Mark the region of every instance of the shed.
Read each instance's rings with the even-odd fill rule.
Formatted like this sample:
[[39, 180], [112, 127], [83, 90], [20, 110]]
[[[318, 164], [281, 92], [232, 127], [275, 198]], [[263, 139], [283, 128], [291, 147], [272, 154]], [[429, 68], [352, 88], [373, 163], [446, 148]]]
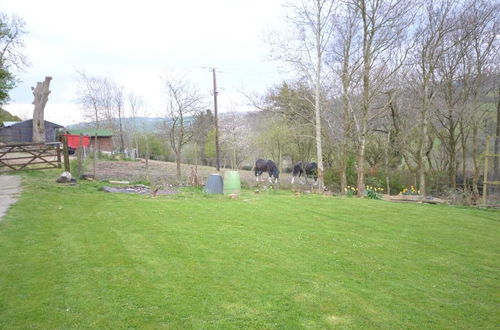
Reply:
[[89, 147], [90, 143], [90, 137], [85, 135], [81, 137], [81, 142], [80, 139], [80, 135], [63, 134], [63, 136], [66, 136], [67, 140], [68, 147], [75, 149], [76, 149], [80, 146], [85, 147]]
[[[28, 143], [32, 142], [33, 128], [33, 120], [32, 119], [28, 120], [15, 122], [9, 121], [5, 121], [0, 129], [0, 142], [9, 143]], [[63, 126], [48, 121], [44, 121], [45, 131], [45, 136], [46, 142], [56, 142], [56, 136], [57, 138], [56, 130], [63, 128]]]
[[113, 152], [113, 135], [112, 131], [103, 129], [98, 130], [92, 129], [72, 129], [67, 132], [71, 135], [78, 135], [82, 134], [90, 138], [90, 147], [93, 148], [95, 143], [95, 137], [97, 132], [97, 146], [99, 151], [108, 152]]

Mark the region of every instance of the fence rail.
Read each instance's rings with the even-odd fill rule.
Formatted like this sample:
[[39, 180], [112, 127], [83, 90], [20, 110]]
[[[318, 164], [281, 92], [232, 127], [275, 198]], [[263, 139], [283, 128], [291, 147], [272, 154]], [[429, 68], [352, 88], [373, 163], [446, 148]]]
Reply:
[[58, 142], [53, 143], [37, 144], [24, 143], [26, 144], [8, 144], [0, 145], [0, 171], [9, 170], [15, 171], [28, 170], [39, 170], [46, 169], [61, 168], [61, 153], [62, 143]]
[[[485, 205], [489, 204], [489, 200], [488, 195], [496, 195], [498, 203], [498, 197], [500, 194], [500, 155], [498, 151], [500, 143], [500, 136], [488, 136], [486, 139], [486, 144], [484, 156], [484, 170], [483, 193], [483, 204]], [[494, 143], [493, 150], [490, 150], [490, 140]], [[492, 169], [490, 169], [490, 165], [494, 165]], [[492, 190], [493, 194], [489, 191]]]

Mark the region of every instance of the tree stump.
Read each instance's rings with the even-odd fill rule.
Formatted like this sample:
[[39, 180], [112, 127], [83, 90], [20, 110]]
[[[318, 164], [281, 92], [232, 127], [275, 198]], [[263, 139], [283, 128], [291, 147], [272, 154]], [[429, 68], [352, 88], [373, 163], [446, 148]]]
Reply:
[[48, 96], [51, 92], [49, 89], [50, 82], [52, 78], [46, 76], [44, 82], [37, 82], [36, 87], [32, 87], [34, 98], [33, 124], [32, 143], [45, 143], [46, 141], [44, 119], [44, 109], [46, 104], [48, 100]]

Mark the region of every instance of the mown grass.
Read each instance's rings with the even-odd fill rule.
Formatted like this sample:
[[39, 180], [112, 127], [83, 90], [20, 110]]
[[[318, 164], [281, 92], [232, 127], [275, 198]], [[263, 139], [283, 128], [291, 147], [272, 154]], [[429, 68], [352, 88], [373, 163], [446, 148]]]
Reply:
[[499, 227], [500, 212], [444, 206], [389, 203], [378, 201], [312, 196], [297, 197], [285, 192], [245, 193], [237, 200], [216, 196], [207, 196], [190, 189], [176, 196], [156, 198], [98, 192], [99, 183], [83, 183], [79, 186], [59, 186], [54, 183], [56, 172], [35, 172], [24, 176], [25, 192], [0, 225], [0, 328], [285, 328], [497, 328], [499, 323]]

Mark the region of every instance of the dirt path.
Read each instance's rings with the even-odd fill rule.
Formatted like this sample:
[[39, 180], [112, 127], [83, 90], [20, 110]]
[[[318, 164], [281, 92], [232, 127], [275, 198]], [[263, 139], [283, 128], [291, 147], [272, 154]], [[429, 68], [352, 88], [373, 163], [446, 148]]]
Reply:
[[7, 212], [10, 206], [16, 202], [18, 198], [21, 191], [21, 180], [20, 176], [14, 175], [0, 175], [0, 222], [3, 217]]
[[[96, 175], [98, 180], [115, 180], [138, 181], [145, 180], [146, 176], [145, 163], [138, 161], [134, 162], [126, 161], [99, 161], [97, 164], [97, 171]], [[149, 163], [149, 171], [150, 181], [153, 182], [164, 180], [169, 183], [176, 183], [176, 167], [175, 163], [160, 161], [155, 161], [151, 160]], [[268, 185], [268, 173], [262, 174], [266, 181], [259, 183], [256, 182], [254, 172], [251, 171], [239, 170], [241, 182], [250, 187], [254, 187], [260, 185]], [[217, 172], [213, 167], [203, 166], [198, 166], [198, 174], [203, 182], [205, 182], [209, 174]], [[194, 165], [181, 164], [182, 182], [188, 182], [188, 178]], [[291, 175], [287, 173], [280, 173], [280, 187], [287, 189], [291, 187], [290, 183]], [[91, 163], [87, 168], [88, 173], [93, 172]], [[223, 174], [227, 169], [221, 169]]]

